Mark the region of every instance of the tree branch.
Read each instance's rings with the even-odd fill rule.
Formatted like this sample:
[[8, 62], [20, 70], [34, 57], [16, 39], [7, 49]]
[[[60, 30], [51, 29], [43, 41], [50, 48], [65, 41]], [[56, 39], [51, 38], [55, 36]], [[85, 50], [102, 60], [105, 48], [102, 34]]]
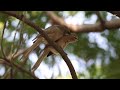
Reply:
[[58, 47], [56, 43], [51, 40], [48, 36], [39, 26], [27, 19], [28, 18], [23, 17], [23, 15], [19, 15], [17, 14], [13, 11], [1, 11], [1, 12], [12, 16], [18, 18], [16, 19], [22, 20], [22, 21], [30, 26], [36, 30], [43, 35], [43, 37], [47, 40], [49, 44], [53, 46], [61, 55], [64, 60], [69, 68], [71, 74], [73, 79], [77, 79], [77, 76], [73, 66], [69, 59], [63, 50], [63, 48], [62, 50], [59, 46]]
[[[47, 16], [50, 17], [51, 20], [55, 23], [59, 25], [61, 25], [65, 26], [71, 30], [71, 31], [76, 32], [102, 32], [103, 30], [102, 26], [101, 28], [101, 23], [100, 22], [95, 24], [90, 24], [76, 25], [68, 24], [64, 21], [65, 20], [55, 14], [54, 12], [50, 11], [46, 11]], [[104, 23], [105, 29], [111, 30], [112, 29], [116, 29], [120, 27], [120, 19], [114, 19], [116, 20], [106, 21]]]
[[11, 64], [4, 60], [0, 58], [0, 64], [4, 64], [10, 66], [11, 66]]
[[3, 41], [4, 31], [5, 31], [7, 20], [6, 20], [4, 24], [3, 31], [2, 31], [1, 44], [1, 51], [3, 55], [4, 59], [6, 56], [3, 49], [3, 43], [2, 45]]
[[[5, 63], [10, 63], [6, 65], [9, 65], [11, 67], [13, 65], [14, 66], [18, 69], [26, 73], [32, 77], [36, 79], [38, 79], [38, 78], [28, 71], [23, 68], [19, 65], [15, 63], [14, 62], [9, 62], [11, 61], [5, 58], [0, 58], [0, 60], [3, 60], [7, 62]], [[11, 63], [13, 64], [11, 66]]]
[[113, 14], [114, 15], [118, 16], [120, 19], [120, 11], [107, 11]]

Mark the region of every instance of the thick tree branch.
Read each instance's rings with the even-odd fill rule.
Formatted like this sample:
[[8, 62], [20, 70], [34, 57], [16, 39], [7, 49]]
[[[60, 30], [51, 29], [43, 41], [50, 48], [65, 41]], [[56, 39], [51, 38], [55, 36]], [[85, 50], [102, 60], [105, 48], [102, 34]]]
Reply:
[[113, 14], [114, 15], [118, 16], [120, 19], [120, 11], [107, 11]]
[[37, 25], [26, 18], [24, 16], [16, 14], [14, 11], [1, 11], [1, 12], [12, 16], [18, 18], [16, 19], [22, 20], [22, 21], [30, 26], [36, 30], [43, 35], [43, 37], [47, 40], [49, 44], [53, 46], [61, 55], [64, 60], [69, 68], [71, 74], [73, 79], [77, 79], [77, 76], [74, 69], [72, 64], [67, 56], [63, 50], [58, 46], [57, 45], [57, 44], [50, 39], [49, 38], [47, 34]]
[[[55, 14], [54, 12], [50, 11], [46, 11], [46, 13], [55, 24], [56, 22], [56, 24], [65, 26], [71, 30], [71, 31], [76, 32], [102, 32], [103, 30], [102, 26], [101, 28], [101, 23], [91, 24], [76, 25], [68, 24], [64, 21], [65, 20]], [[105, 29], [111, 30], [112, 29], [116, 29], [120, 27], [120, 19], [113, 19], [115, 20], [108, 21], [104, 21], [104, 25]]]

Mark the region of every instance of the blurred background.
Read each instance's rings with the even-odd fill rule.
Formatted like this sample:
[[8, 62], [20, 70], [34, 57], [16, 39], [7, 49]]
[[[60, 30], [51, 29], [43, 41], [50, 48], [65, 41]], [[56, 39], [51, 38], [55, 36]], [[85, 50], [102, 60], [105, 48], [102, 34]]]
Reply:
[[[64, 51], [66, 52], [74, 67], [76, 72], [79, 79], [105, 79], [109, 78], [114, 79], [120, 78], [120, 37], [119, 39], [120, 34], [120, 30], [119, 28], [117, 29], [113, 29], [111, 30], [105, 29], [101, 32], [77, 32], [78, 37], [78, 41], [72, 44], [69, 44]], [[3, 35], [3, 40], [2, 42], [3, 48], [2, 48], [5, 54], [5, 55], [9, 57], [13, 53], [18, 51], [29, 47], [33, 44], [33, 40], [38, 34], [38, 32], [32, 28], [21, 21], [13, 17], [11, 17], [2, 13], [0, 13], [0, 40], [2, 36]], [[71, 79], [70, 71], [69, 70], [66, 64], [60, 55], [56, 56], [55, 54], [54, 56], [50, 56], [43, 61], [39, 67], [35, 72], [35, 75], [41, 79]], [[67, 24], [76, 25], [82, 25], [87, 24], [91, 25], [100, 22], [98, 17], [94, 11], [54, 11], [55, 14], [63, 19]], [[22, 14], [31, 21], [35, 23], [44, 29], [54, 24], [48, 15], [43, 11], [17, 11], [18, 14]], [[38, 48], [31, 53], [30, 54], [26, 64], [25, 64], [24, 68], [29, 71], [33, 65], [34, 65], [37, 60], [39, 56], [40, 50], [44, 48], [44, 45], [40, 45]], [[20, 71], [13, 67], [13, 71], [15, 72], [14, 76], [15, 79], [31, 79], [33, 78], [24, 72]], [[3, 79], [10, 78], [7, 76], [10, 67], [2, 63], [0, 63], [0, 78]], [[105, 11], [100, 11], [100, 14], [103, 20], [108, 21], [119, 18]], [[4, 23], [7, 18], [6, 27], [4, 31], [4, 36], [2, 33], [3, 31]], [[15, 59], [15, 62], [19, 64], [19, 61], [21, 56], [19, 56], [19, 57]], [[0, 57], [4, 57], [3, 56], [2, 52], [0, 47]], [[18, 70], [16, 72], [14, 70]]]

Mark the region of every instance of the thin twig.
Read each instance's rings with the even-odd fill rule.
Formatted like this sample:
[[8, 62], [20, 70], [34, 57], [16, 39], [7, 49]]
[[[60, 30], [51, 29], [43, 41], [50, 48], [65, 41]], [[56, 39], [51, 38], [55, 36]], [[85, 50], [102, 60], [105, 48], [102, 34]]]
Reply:
[[101, 27], [103, 30], [104, 32], [105, 26], [105, 22], [102, 18], [99, 11], [97, 11], [95, 12], [97, 16], [100, 21], [101, 25]]
[[0, 64], [4, 64], [10, 66], [11, 66], [8, 62], [0, 58]]
[[10, 74], [10, 68], [8, 68], [1, 79], [9, 79], [10, 77], [9, 78]]
[[26, 73], [35, 79], [39, 79], [37, 77], [30, 72], [26, 70], [20, 66], [14, 63], [12, 64], [16, 67], [18, 67], [16, 68]]
[[19, 70], [26, 73], [35, 79], [39, 79], [35, 76], [30, 72], [26, 70], [19, 65], [15, 63], [14, 62], [9, 62], [11, 61], [5, 58], [1, 58], [11, 64], [12, 63], [13, 67], [14, 66]]
[[[17, 32], [19, 31], [18, 26], [20, 25], [21, 21], [19, 21], [17, 25], [15, 34], [13, 39], [13, 43], [11, 47], [12, 49], [11, 50], [10, 57], [11, 55], [10, 60], [10, 62], [12, 62], [14, 60], [16, 59], [13, 59], [14, 55], [16, 54], [19, 47], [17, 47], [17, 49], [14, 53], [15, 44], [15, 40]], [[10, 74], [10, 78], [13, 79], [13, 68], [14, 68], [12, 64], [13, 63], [11, 63]], [[20, 45], [19, 44], [19, 46], [20, 46]]]
[[2, 31], [1, 44], [1, 51], [3, 55], [4, 59], [6, 56], [3, 49], [3, 40], [4, 32], [6, 27], [7, 19], [4, 24], [3, 31]]
[[[20, 39], [17, 45], [17, 49], [15, 53], [13, 54], [13, 58], [14, 56], [18, 51], [20, 48], [21, 45], [22, 47], [21, 43], [22, 45], [23, 36], [22, 31], [24, 28], [24, 23], [23, 23], [20, 21], [19, 22], [16, 28], [19, 28], [17, 27], [21, 24], [19, 23], [22, 23], [21, 25], [22, 25], [19, 31], [21, 32], [19, 32], [20, 34]], [[23, 14], [24, 16], [24, 11]], [[16, 31], [17, 33], [17, 30]]]
[[[14, 42], [11, 47], [12, 48], [12, 51], [11, 52], [13, 55], [14, 56], [14, 54], [16, 54], [17, 50], [16, 51], [14, 54], [13, 53], [14, 52], [13, 50], [14, 50], [15, 47], [15, 38], [16, 38], [16, 35], [19, 30], [18, 27], [20, 25], [21, 21], [19, 21], [16, 28], [16, 31], [14, 36], [13, 41]], [[19, 45], [20, 46], [20, 45]], [[12, 52], [13, 51], [13, 52]]]

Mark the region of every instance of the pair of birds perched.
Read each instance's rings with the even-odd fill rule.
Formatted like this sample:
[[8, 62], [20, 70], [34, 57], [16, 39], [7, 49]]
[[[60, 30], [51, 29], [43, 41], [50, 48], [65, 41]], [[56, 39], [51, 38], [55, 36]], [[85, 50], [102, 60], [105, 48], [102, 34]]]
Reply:
[[[65, 27], [60, 25], [55, 25], [50, 27], [49, 26], [46, 30], [45, 28], [45, 31], [50, 39], [57, 43], [57, 45], [59, 45], [63, 50], [69, 43], [73, 43], [73, 42], [77, 41], [78, 38], [76, 34], [75, 33], [71, 33], [68, 28]], [[50, 45], [49, 44], [44, 37], [40, 34], [34, 39], [36, 41], [34, 41], [32, 46], [28, 48], [24, 54], [24, 57], [28, 57], [28, 56], [30, 53], [31, 52], [38, 46], [42, 43], [46, 44], [45, 45], [45, 49], [44, 47], [42, 55], [40, 55], [37, 61], [32, 68], [32, 72], [33, 72], [37, 69], [44, 58], [50, 56], [50, 55], [55, 54], [55, 55], [60, 54]]]

